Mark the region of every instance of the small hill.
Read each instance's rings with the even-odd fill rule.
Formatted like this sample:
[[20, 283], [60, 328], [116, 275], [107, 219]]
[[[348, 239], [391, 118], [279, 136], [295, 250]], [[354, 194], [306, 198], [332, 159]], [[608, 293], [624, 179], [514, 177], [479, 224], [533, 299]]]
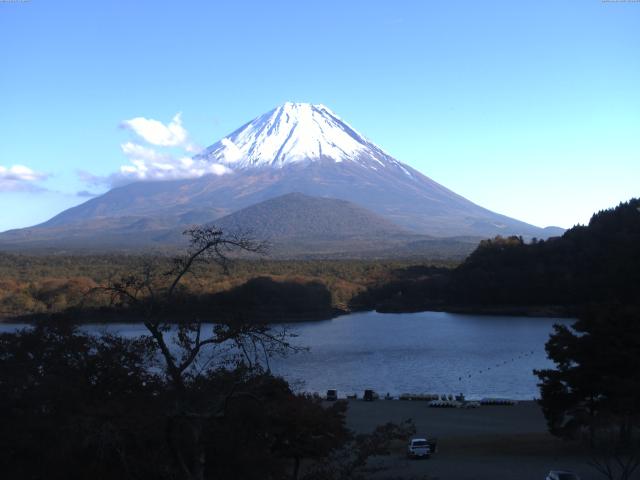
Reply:
[[366, 209], [347, 201], [338, 199], [314, 197], [298, 193], [289, 193], [245, 208], [217, 220], [214, 223], [226, 231], [250, 232], [255, 238], [272, 239], [311, 238], [316, 239], [342, 239], [356, 236], [363, 237], [367, 236], [372, 237], [407, 234], [407, 231], [397, 226], [390, 221]]
[[65, 254], [113, 252], [136, 253], [141, 251], [159, 253], [171, 253], [186, 246], [186, 240], [183, 231], [193, 225], [213, 224], [229, 233], [246, 233], [257, 240], [269, 242], [268, 254], [271, 258], [310, 259], [427, 257], [433, 259], [461, 260], [471, 252], [481, 239], [476, 237], [436, 238], [407, 231], [381, 216], [353, 203], [343, 200], [315, 197], [297, 193], [290, 193], [255, 204], [218, 219], [215, 211], [205, 209], [193, 210], [179, 216], [171, 215], [152, 217], [129, 216], [88, 219], [67, 225], [46, 225], [0, 233], [0, 250], [11, 251]]

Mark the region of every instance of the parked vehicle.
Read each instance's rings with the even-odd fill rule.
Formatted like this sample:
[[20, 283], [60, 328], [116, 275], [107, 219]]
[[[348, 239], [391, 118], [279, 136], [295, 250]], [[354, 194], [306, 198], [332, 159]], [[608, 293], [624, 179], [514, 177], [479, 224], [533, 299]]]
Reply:
[[333, 389], [328, 389], [326, 395], [326, 400], [329, 401], [337, 401], [338, 397], [337, 396], [337, 390]]
[[408, 457], [413, 458], [428, 458], [431, 453], [431, 449], [428, 442], [426, 438], [412, 438], [409, 443], [407, 453]]
[[379, 395], [375, 392], [372, 390], [368, 389], [364, 391], [363, 400], [367, 401], [371, 401], [379, 399]]
[[579, 476], [572, 472], [567, 471], [551, 470], [547, 475], [545, 480], [580, 480]]

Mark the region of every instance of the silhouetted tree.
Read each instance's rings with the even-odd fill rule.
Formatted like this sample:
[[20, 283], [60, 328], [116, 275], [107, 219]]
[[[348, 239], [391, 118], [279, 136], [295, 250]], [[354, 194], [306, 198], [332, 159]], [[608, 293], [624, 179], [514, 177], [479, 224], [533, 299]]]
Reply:
[[[321, 459], [350, 438], [344, 422], [344, 405], [339, 403], [325, 410], [316, 399], [293, 393], [285, 381], [246, 367], [211, 370], [189, 379], [178, 396], [170, 378], [155, 369], [155, 348], [149, 338], [126, 339], [109, 335], [89, 335], [68, 324], [49, 324], [0, 335], [0, 461], [3, 479], [173, 479], [185, 477], [184, 467], [176, 462], [190, 459], [194, 450], [203, 453], [203, 478], [290, 479], [300, 458]], [[177, 406], [189, 408], [188, 415], [176, 412]], [[227, 401], [225, 408], [218, 408], [221, 398]], [[212, 405], [218, 415], [209, 414]], [[193, 436], [195, 427], [200, 435]]]
[[541, 370], [535, 372], [541, 381], [541, 405], [551, 433], [557, 436], [585, 440], [592, 449], [592, 465], [611, 479], [617, 469], [620, 479], [628, 479], [640, 463], [639, 437], [640, 433], [640, 376], [637, 369], [640, 364], [640, 313], [635, 308], [615, 306], [591, 307], [571, 328], [556, 324], [555, 331], [546, 345], [547, 354], [556, 364], [556, 369]]
[[85, 334], [66, 324], [56, 324], [0, 335], [0, 460], [3, 478], [64, 479], [105, 478], [152, 478], [162, 472], [156, 467], [167, 464], [162, 459], [167, 453], [164, 446], [162, 424], [158, 419], [164, 403], [163, 382], [149, 367], [150, 351], [145, 339], [129, 340], [109, 335], [96, 337]]
[[[252, 393], [236, 389], [239, 385], [233, 385], [210, 400], [206, 406], [195, 408], [189, 393], [189, 386], [201, 373], [194, 368], [200, 363], [208, 366], [208, 370], [219, 367], [211, 347], [232, 345], [241, 363], [254, 367], [260, 364], [260, 358], [266, 358], [274, 354], [285, 354], [294, 348], [288, 341], [288, 334], [285, 329], [274, 333], [267, 324], [259, 321], [227, 321], [210, 326], [210, 331], [203, 334], [203, 322], [198, 318], [178, 318], [176, 337], [172, 333], [172, 324], [166, 316], [166, 311], [176, 299], [182, 281], [186, 276], [195, 274], [197, 266], [202, 263], [214, 262], [227, 271], [229, 263], [228, 254], [236, 250], [258, 253], [263, 252], [264, 246], [243, 235], [228, 235], [214, 227], [199, 227], [185, 231], [190, 239], [190, 246], [187, 252], [174, 260], [172, 269], [158, 274], [154, 264], [146, 263], [139, 274], [130, 274], [110, 282], [100, 289], [111, 294], [114, 301], [127, 304], [142, 313], [144, 324], [163, 359], [166, 376], [173, 388], [175, 401], [173, 411], [167, 418], [166, 434], [168, 446], [184, 479], [203, 480], [206, 461], [206, 450], [203, 438], [203, 430], [210, 419], [223, 416], [231, 398], [250, 395]], [[172, 338], [176, 339], [176, 348], [172, 349], [170, 342]], [[206, 360], [201, 359], [206, 349]]]
[[364, 470], [370, 457], [381, 455], [388, 455], [392, 444], [396, 441], [406, 442], [416, 431], [415, 425], [410, 419], [398, 424], [388, 423], [377, 427], [374, 431], [368, 434], [361, 434], [355, 436], [341, 448], [333, 451], [327, 458], [320, 462], [304, 476], [304, 480], [363, 480], [370, 477]]

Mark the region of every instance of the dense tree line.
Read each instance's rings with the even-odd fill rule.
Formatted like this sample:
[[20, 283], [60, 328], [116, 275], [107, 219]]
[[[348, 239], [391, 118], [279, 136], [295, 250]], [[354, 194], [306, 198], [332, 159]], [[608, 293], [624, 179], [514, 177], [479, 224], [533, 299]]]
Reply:
[[[303, 296], [319, 292], [321, 284], [330, 294], [330, 306], [318, 301], [318, 295], [309, 305], [313, 307], [307, 312], [300, 312], [297, 306], [283, 304], [281, 311], [290, 317], [301, 313], [306, 316], [326, 316], [331, 309], [345, 309], [353, 297], [371, 285], [393, 277], [393, 272], [410, 265], [413, 261], [359, 261], [355, 260], [289, 261], [235, 259], [230, 272], [226, 273], [210, 265], [198, 265], [198, 275], [184, 279], [182, 292], [186, 304], [203, 308], [213, 308], [220, 303], [228, 303], [230, 298], [238, 298], [239, 293], [250, 295], [254, 303], [269, 290], [277, 289], [280, 300], [287, 301], [287, 292], [298, 287], [305, 292]], [[137, 271], [145, 265], [153, 264], [158, 269], [168, 269], [171, 265], [171, 258], [164, 256], [101, 255], [64, 256], [60, 255], [21, 255], [0, 253], [0, 318], [33, 315], [44, 316], [72, 310], [84, 310], [92, 313], [97, 310], [108, 311], [110, 306], [109, 298], [95, 293], [94, 289], [108, 280]], [[88, 314], [81, 320], [92, 320]]]
[[640, 298], [637, 294], [640, 282], [640, 199], [633, 199], [613, 209], [595, 213], [587, 226], [576, 226], [566, 232], [562, 237], [526, 242], [520, 237], [499, 237], [483, 241], [471, 255], [455, 269], [404, 269], [391, 281], [384, 281], [355, 297], [352, 303], [355, 307], [390, 309], [415, 309], [463, 307], [556, 306], [563, 307], [567, 313], [577, 313], [582, 306], [592, 303], [613, 302], [639, 304]]
[[637, 289], [640, 284], [640, 200], [634, 199], [615, 208], [597, 213], [591, 219], [587, 226], [577, 226], [569, 230], [561, 237], [543, 241], [533, 241], [527, 244], [520, 239], [499, 239], [483, 242], [473, 254], [454, 272], [452, 295], [458, 296], [462, 302], [482, 304], [501, 303], [530, 304], [556, 304], [581, 305], [606, 301], [634, 302], [638, 300]]

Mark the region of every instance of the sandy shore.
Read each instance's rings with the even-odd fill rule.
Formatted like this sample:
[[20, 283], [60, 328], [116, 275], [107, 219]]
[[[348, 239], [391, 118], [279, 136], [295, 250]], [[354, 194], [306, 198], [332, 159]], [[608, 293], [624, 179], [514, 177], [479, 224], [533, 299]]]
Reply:
[[370, 402], [352, 400], [349, 404], [347, 419], [348, 426], [359, 434], [371, 431], [376, 425], [388, 422], [399, 422], [411, 417], [417, 428], [417, 436], [438, 437], [439, 451], [429, 460], [410, 460], [406, 458], [404, 446], [399, 445], [391, 456], [375, 459], [370, 466], [383, 469], [379, 472], [372, 474], [372, 478], [407, 478], [428, 476], [428, 478], [469, 480], [474, 479], [500, 479], [543, 480], [550, 469], [567, 469], [578, 473], [582, 480], [598, 479], [598, 474], [586, 464], [588, 459], [580, 451], [579, 446], [556, 439], [547, 433], [545, 421], [538, 405], [533, 402], [522, 402], [514, 406], [485, 406], [475, 409], [449, 409], [429, 408], [426, 402], [415, 401], [381, 400]]

